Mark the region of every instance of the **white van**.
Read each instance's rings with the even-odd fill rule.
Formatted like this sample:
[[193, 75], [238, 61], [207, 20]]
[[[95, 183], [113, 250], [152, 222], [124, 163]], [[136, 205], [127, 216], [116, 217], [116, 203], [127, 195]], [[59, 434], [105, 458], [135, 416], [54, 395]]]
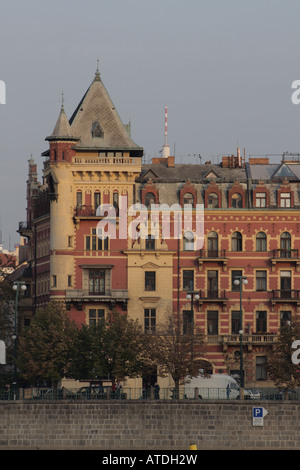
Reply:
[[184, 393], [185, 397], [191, 399], [197, 398], [208, 399], [238, 399], [240, 394], [240, 390], [238, 384], [234, 378], [228, 375], [222, 374], [214, 374], [207, 377], [200, 376], [194, 377], [189, 377], [191, 376], [185, 378]]

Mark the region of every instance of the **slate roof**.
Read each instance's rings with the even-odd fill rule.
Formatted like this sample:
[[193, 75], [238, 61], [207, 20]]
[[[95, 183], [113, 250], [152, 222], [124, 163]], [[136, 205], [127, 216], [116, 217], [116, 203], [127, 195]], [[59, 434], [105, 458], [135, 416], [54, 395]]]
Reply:
[[[111, 99], [101, 79], [99, 71], [97, 69], [94, 80], [80, 101], [72, 116], [69, 121], [66, 115], [63, 106], [51, 136], [47, 137], [46, 140], [65, 139], [77, 140], [76, 149], [88, 149], [109, 151], [110, 150], [138, 150], [141, 157], [143, 149], [136, 144], [131, 138], [128, 132], [128, 125], [123, 124]], [[48, 152], [43, 152], [43, 157]], [[98, 133], [92, 133], [96, 129]]]
[[266, 181], [275, 180], [287, 178], [288, 180], [292, 180], [296, 181], [300, 179], [300, 163], [289, 164], [284, 162], [279, 164], [269, 164], [261, 165], [263, 164], [252, 165], [246, 164], [247, 173], [248, 177], [254, 180], [262, 180]]
[[51, 135], [52, 136], [47, 137], [46, 140], [54, 140], [59, 138], [61, 140], [71, 140], [69, 139], [79, 140], [73, 136], [72, 135], [72, 131], [67, 117], [65, 113], [63, 105], [62, 106], [60, 113], [53, 131]]
[[[101, 79], [99, 71], [96, 71], [95, 78], [79, 103], [70, 120], [71, 133], [81, 139], [75, 148], [120, 149], [141, 149], [131, 138], [122, 122], [112, 101]], [[103, 131], [103, 137], [93, 137], [92, 130], [97, 127]]]
[[246, 181], [248, 177], [255, 181], [282, 181], [286, 178], [290, 181], [296, 181], [300, 180], [300, 163], [289, 164], [284, 162], [277, 164], [252, 164], [246, 163], [245, 168], [233, 168], [225, 167], [215, 164], [205, 164], [201, 165], [195, 164], [177, 164], [172, 168], [160, 163], [148, 164], [143, 164], [141, 174], [137, 181], [144, 181], [150, 178], [154, 181], [178, 182], [182, 181], [201, 182], [214, 181], [219, 182], [225, 182]]
[[188, 180], [192, 182], [199, 181], [208, 181], [207, 176], [212, 172], [219, 177], [216, 178], [209, 178], [209, 180], [224, 181], [246, 181], [246, 172], [244, 168], [222, 168], [220, 165], [208, 164], [199, 165], [195, 164], [175, 164], [174, 168], [165, 166], [165, 165], [158, 163], [153, 164], [143, 164], [141, 175], [136, 181], [142, 181], [151, 178], [154, 180], [167, 181], [169, 182], [174, 181], [184, 181]]

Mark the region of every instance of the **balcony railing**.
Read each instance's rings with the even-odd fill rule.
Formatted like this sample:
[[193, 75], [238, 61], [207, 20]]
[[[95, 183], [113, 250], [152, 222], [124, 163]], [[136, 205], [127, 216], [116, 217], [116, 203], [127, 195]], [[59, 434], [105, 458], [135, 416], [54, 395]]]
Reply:
[[[276, 334], [268, 333], [262, 334], [254, 333], [252, 334], [243, 334], [242, 340], [243, 339], [243, 344], [261, 344], [265, 345], [272, 344], [276, 341], [277, 336]], [[223, 335], [218, 337], [219, 339], [218, 343], [219, 342], [221, 342], [225, 344], [234, 344], [232, 345], [240, 344], [240, 335], [238, 334], [231, 334], [229, 335]]]
[[276, 250], [272, 250], [272, 258], [277, 259], [282, 259], [282, 258], [286, 259], [293, 258], [291, 259], [299, 258], [299, 250], [297, 249], [274, 249]]
[[[74, 212], [74, 216], [77, 217], [103, 217], [101, 216], [97, 216], [97, 209], [90, 205], [81, 205], [83, 206], [79, 206], [75, 207]], [[119, 208], [115, 206], [114, 207], [116, 215], [117, 217], [119, 214]]]
[[222, 259], [226, 258], [226, 250], [210, 249], [206, 249], [208, 250], [201, 249], [200, 252], [200, 258], [203, 259]]
[[96, 215], [96, 209], [92, 206], [87, 205], [83, 205], [81, 206], [77, 206], [74, 210], [74, 215], [78, 217], [78, 216], [83, 217], [95, 217]]
[[200, 300], [204, 301], [205, 300], [213, 301], [228, 300], [226, 297], [226, 292], [225, 290], [215, 289], [210, 289], [206, 290], [203, 290], [199, 291]]
[[300, 290], [292, 289], [284, 289], [286, 290], [280, 289], [282, 290], [272, 290], [272, 300], [290, 300], [299, 301], [300, 299]]
[[226, 256], [226, 250], [212, 249], [201, 249], [199, 255], [198, 259], [199, 269], [201, 271], [203, 267], [203, 263], [208, 262], [217, 262], [222, 264], [224, 272], [225, 270], [226, 272], [228, 259]]
[[128, 301], [128, 290], [124, 289], [112, 289], [104, 293], [91, 293], [83, 289], [70, 289], [66, 291], [66, 301], [74, 301], [78, 302], [79, 301], [84, 302], [82, 301], [92, 302], [96, 300], [101, 302], [114, 301]]

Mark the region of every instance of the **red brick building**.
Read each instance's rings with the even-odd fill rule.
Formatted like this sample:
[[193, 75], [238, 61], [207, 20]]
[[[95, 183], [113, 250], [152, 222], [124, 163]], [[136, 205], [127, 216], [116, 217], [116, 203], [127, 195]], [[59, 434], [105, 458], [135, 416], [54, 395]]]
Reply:
[[[69, 121], [63, 107], [53, 132], [47, 139], [50, 148], [44, 152], [43, 184], [38, 183], [36, 164], [30, 159], [27, 186], [27, 221], [20, 224], [20, 233], [29, 239], [32, 274], [33, 310], [54, 299], [64, 301], [72, 317], [78, 324], [95, 322], [114, 307], [141, 321], [146, 331], [153, 330], [168, 309], [184, 317], [184, 329], [196, 323], [206, 334], [207, 350], [204, 358], [214, 372], [238, 373], [240, 364], [240, 290], [234, 283], [235, 277], [246, 276], [248, 283], [242, 291], [244, 373], [246, 385], [266, 384], [266, 352], [276, 339], [281, 324], [298, 314], [300, 303], [300, 235], [299, 230], [300, 202], [299, 198], [300, 164], [296, 156], [283, 155], [281, 162], [271, 164], [267, 158], [245, 160], [240, 154], [224, 157], [219, 165], [208, 163], [201, 165], [177, 164], [174, 157], [155, 158], [151, 164], [142, 164], [143, 150], [131, 140], [129, 126], [122, 123], [97, 71], [94, 79]], [[189, 204], [194, 220], [198, 204], [204, 206], [203, 247], [195, 249], [198, 233], [194, 228], [190, 238], [182, 231], [179, 239], [162, 237], [161, 225], [156, 239], [145, 221], [149, 239], [121, 238], [120, 196], [126, 197], [127, 208], [138, 202], [147, 207], [152, 204]], [[100, 204], [109, 204], [116, 209], [116, 236], [102, 241], [97, 235], [97, 223], [103, 219], [96, 210]], [[187, 292], [194, 292], [193, 306], [187, 298]]]

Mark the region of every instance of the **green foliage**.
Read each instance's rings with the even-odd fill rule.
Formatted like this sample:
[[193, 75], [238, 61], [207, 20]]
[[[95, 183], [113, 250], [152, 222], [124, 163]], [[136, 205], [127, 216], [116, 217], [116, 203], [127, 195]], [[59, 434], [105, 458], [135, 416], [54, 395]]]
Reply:
[[60, 379], [64, 376], [70, 353], [70, 347], [73, 343], [76, 332], [76, 327], [68, 318], [64, 305], [58, 302], [53, 302], [48, 304], [46, 308], [38, 311], [32, 320], [30, 325], [23, 335], [20, 339], [18, 351], [18, 365], [24, 378], [33, 384], [43, 380], [51, 382], [53, 386], [56, 386]]
[[128, 318], [127, 314], [120, 313], [115, 312], [109, 312], [106, 319], [101, 321], [98, 325], [92, 326], [84, 325], [77, 333], [72, 349], [72, 356], [68, 371], [68, 375], [76, 379], [93, 380], [108, 377], [114, 382], [116, 378], [120, 379], [126, 376], [131, 377], [138, 376], [141, 372], [147, 362], [147, 356], [145, 350], [145, 341], [141, 326], [137, 322]]
[[292, 344], [296, 337], [296, 324], [294, 320], [289, 323], [287, 323], [281, 327], [277, 340], [271, 351], [267, 354], [267, 373], [269, 377], [274, 383], [276, 387], [287, 390], [289, 389], [293, 389], [300, 386], [300, 375], [299, 366], [292, 363], [292, 355], [294, 351], [292, 348]]
[[201, 330], [192, 324], [187, 332], [183, 332], [183, 324], [182, 317], [178, 318], [172, 314], [168, 314], [165, 319], [165, 322], [157, 328], [157, 334], [154, 339], [153, 352], [156, 363], [159, 365], [161, 374], [170, 374], [174, 380], [175, 388], [179, 388], [180, 379], [188, 375], [195, 376], [199, 375], [199, 371], [203, 366], [204, 343], [205, 344], [204, 336]]

